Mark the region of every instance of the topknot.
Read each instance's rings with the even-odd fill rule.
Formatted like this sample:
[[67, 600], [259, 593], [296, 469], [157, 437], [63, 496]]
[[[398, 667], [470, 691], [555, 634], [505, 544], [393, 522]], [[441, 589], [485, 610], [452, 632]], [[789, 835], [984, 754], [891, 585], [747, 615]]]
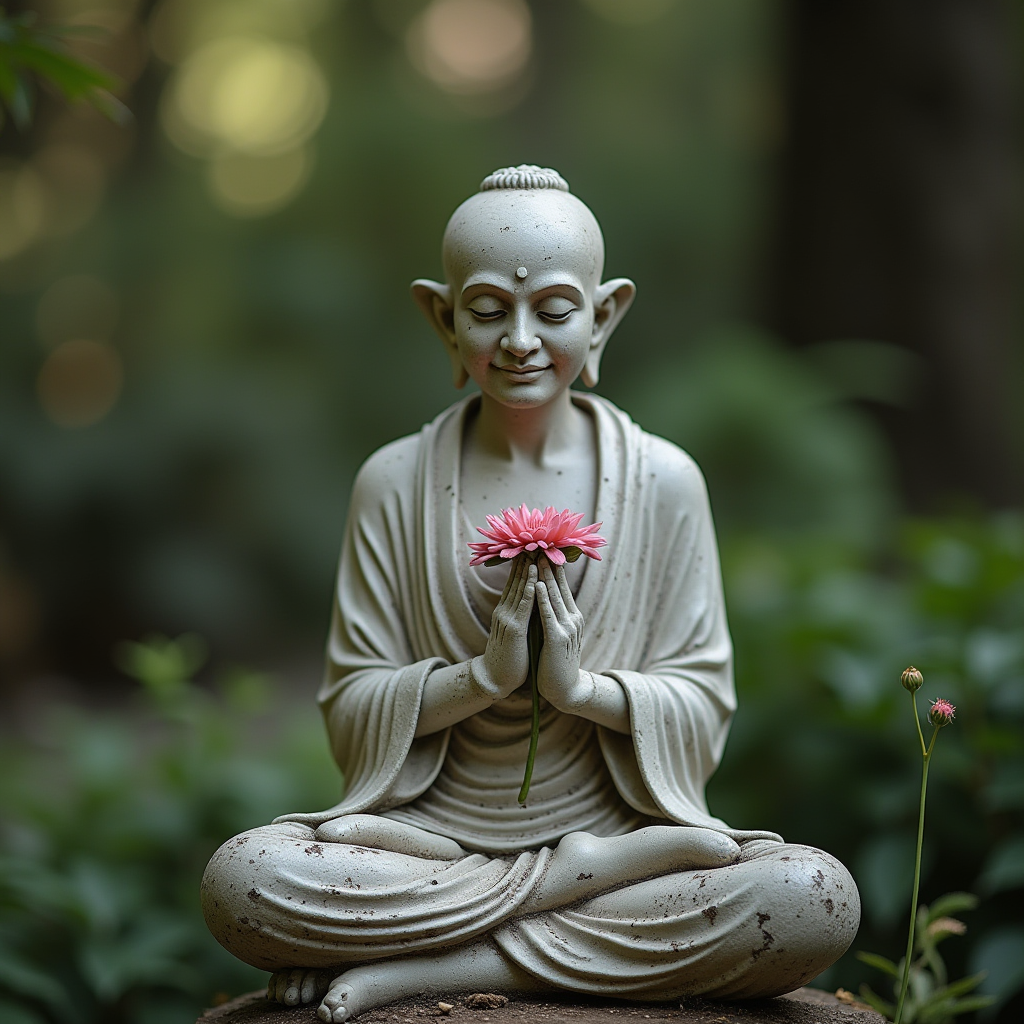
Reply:
[[558, 172], [550, 168], [544, 168], [537, 165], [523, 164], [518, 166], [497, 169], [482, 180], [479, 191], [515, 189], [554, 189], [566, 192], [570, 191], [568, 183]]

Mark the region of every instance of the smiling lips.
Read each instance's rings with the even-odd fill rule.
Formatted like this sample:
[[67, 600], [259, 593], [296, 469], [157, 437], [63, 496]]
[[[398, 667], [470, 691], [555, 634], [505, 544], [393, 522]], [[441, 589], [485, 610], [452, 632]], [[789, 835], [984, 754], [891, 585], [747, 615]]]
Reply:
[[497, 369], [501, 371], [523, 379], [528, 378], [532, 379], [538, 374], [549, 368], [546, 366], [539, 366], [531, 364], [524, 366], [497, 366], [495, 363]]

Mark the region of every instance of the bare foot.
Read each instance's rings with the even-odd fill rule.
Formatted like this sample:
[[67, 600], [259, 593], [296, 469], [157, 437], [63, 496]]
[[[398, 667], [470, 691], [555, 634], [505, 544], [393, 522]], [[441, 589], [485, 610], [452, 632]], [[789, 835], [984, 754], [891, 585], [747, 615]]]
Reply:
[[267, 992], [267, 999], [289, 1006], [312, 1003], [323, 996], [329, 988], [332, 973], [314, 969], [294, 968], [273, 973], [268, 983]]
[[546, 991], [550, 987], [509, 962], [489, 941], [477, 941], [429, 955], [373, 963], [353, 968], [334, 978], [318, 1010], [318, 1017], [327, 1024], [340, 1024], [374, 1008], [429, 990], [448, 993], [484, 991]]
[[352, 969], [334, 978], [317, 1011], [318, 1018], [328, 1024], [338, 1024], [351, 1020], [359, 1014], [405, 996], [401, 985], [393, 986], [385, 984], [380, 970], [371, 965]]
[[600, 838], [584, 832], [568, 833], [553, 851], [543, 882], [524, 905], [524, 912], [531, 913], [551, 909], [613, 888], [649, 877], [674, 871], [720, 867], [735, 861], [740, 847], [729, 837], [707, 828], [653, 825], [621, 836]]

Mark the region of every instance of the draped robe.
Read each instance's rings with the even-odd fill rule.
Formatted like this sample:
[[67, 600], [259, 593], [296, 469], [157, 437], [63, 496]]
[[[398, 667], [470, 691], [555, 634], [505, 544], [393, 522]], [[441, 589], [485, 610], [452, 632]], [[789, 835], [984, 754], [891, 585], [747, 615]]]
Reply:
[[[668, 442], [647, 434], [610, 403], [593, 395], [572, 396], [596, 424], [598, 467], [596, 517], [609, 544], [582, 572], [575, 598], [586, 624], [580, 667], [618, 679], [629, 701], [630, 733], [620, 734], [543, 704], [537, 761], [526, 807], [516, 803], [531, 728], [528, 685], [486, 710], [435, 734], [415, 737], [424, 683], [433, 670], [483, 654], [498, 593], [470, 569], [459, 489], [462, 438], [473, 397], [451, 407], [414, 435], [382, 448], [364, 465], [355, 484], [340, 565], [325, 677], [319, 696], [334, 755], [346, 779], [346, 798], [325, 812], [287, 814], [224, 845], [204, 878], [204, 910], [219, 941], [241, 958], [266, 969], [340, 965], [439, 949], [486, 935], [515, 963], [554, 985], [582, 991], [661, 998], [699, 992], [730, 996], [762, 995], [797, 987], [833, 961], [852, 940], [860, 912], [855, 885], [840, 864], [819, 851], [787, 845], [775, 833], [734, 830], [709, 813], [703, 791], [722, 754], [735, 702], [729, 639], [712, 520], [703, 478], [691, 458]], [[744, 846], [738, 864], [703, 872], [681, 871], [648, 879], [640, 865], [635, 884], [546, 913], [525, 914], [520, 910], [542, 877], [554, 846], [570, 831], [619, 836], [649, 823], [694, 825], [726, 833]], [[401, 822], [456, 841], [458, 854], [416, 856], [360, 844], [324, 842], [332, 823], [356, 813]], [[792, 918], [786, 947], [764, 925], [772, 915]]]

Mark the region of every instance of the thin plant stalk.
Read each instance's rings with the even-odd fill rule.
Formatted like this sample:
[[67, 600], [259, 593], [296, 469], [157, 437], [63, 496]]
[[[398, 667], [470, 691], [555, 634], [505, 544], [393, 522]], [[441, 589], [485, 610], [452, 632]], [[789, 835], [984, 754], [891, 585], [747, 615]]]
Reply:
[[907, 948], [905, 957], [900, 992], [893, 1024], [900, 1024], [908, 988], [914, 947], [915, 931], [919, 893], [924, 830], [927, 784], [930, 759], [939, 729], [938, 725], [935, 726], [930, 742], [926, 747], [920, 723], [916, 700], [916, 692], [912, 692], [911, 696], [914, 715], [923, 761], [915, 867]]
[[538, 671], [540, 651], [543, 644], [543, 628], [538, 607], [535, 604], [531, 612], [528, 628], [529, 679], [531, 684], [532, 706], [532, 721], [531, 734], [523, 782], [518, 798], [519, 804], [524, 804], [527, 798], [530, 786], [539, 738], [540, 722], [540, 698], [538, 684]]

